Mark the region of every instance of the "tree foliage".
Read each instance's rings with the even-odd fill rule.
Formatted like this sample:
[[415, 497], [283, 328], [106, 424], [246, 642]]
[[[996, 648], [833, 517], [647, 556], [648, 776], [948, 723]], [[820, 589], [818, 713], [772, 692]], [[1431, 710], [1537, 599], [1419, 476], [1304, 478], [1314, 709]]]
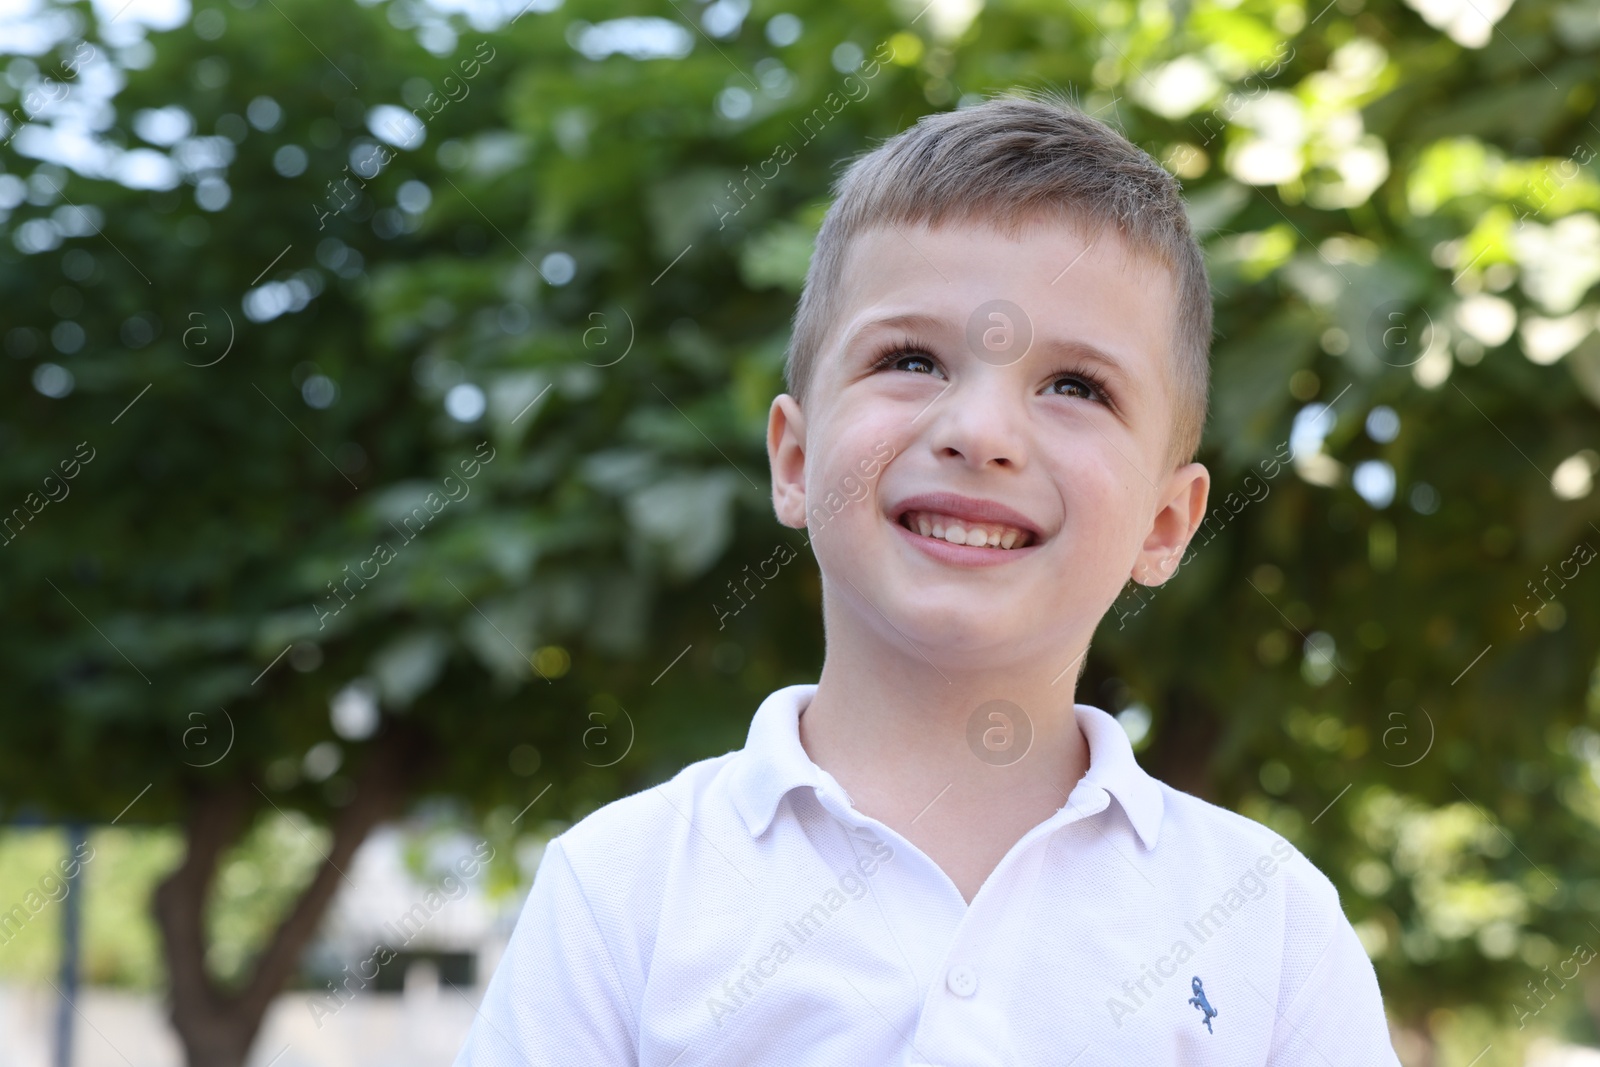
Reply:
[[[1212, 418], [1203, 448], [1218, 508], [1168, 588], [1128, 592], [1103, 623], [1079, 697], [1151, 724], [1145, 758], [1170, 780], [1278, 826], [1334, 877], [1375, 958], [1392, 1011], [1422, 1033], [1432, 1008], [1479, 1005], [1502, 1020], [1536, 1008], [1523, 986], [1595, 933], [1600, 701], [1596, 499], [1600, 249], [1595, 2], [1407, 6], [1397, 1], [991, 4], [967, 22], [952, 4], [906, 10], [874, 3], [547, 4], [475, 22], [406, 0], [371, 5], [233, 1], [146, 36], [77, 4], [49, 8], [57, 41], [6, 68], [0, 259], [4, 628], [0, 798], [11, 811], [151, 822], [189, 827], [191, 881], [165, 906], [202, 906], [215, 854], [265, 810], [298, 810], [354, 836], [423, 796], [462, 797], [499, 835], [567, 819], [740, 743], [759, 698], [820, 668], [820, 582], [807, 552], [743, 597], [750, 569], [802, 536], [773, 522], [762, 437], [806, 260], [838, 164], [930, 112], [1015, 85], [1064, 87], [1180, 175], [1208, 253], [1217, 305]], [[202, 1017], [225, 1017], [252, 982], [218, 983], [174, 918], [168, 963], [193, 981], [191, 1062], [229, 1062], [238, 1040], [205, 1060]], [[315, 880], [257, 961], [270, 995], [318, 916]]]

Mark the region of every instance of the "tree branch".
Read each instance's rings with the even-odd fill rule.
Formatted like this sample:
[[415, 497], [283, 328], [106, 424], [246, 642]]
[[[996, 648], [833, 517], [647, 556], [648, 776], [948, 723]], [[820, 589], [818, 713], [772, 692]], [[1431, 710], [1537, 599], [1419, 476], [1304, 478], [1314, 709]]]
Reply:
[[294, 974], [304, 947], [313, 936], [340, 884], [348, 884], [346, 869], [359, 846], [379, 823], [397, 814], [406, 795], [406, 786], [418, 763], [422, 752], [413, 733], [392, 722], [391, 727], [375, 742], [357, 778], [354, 796], [334, 820], [332, 847], [315, 876], [277, 928], [256, 961], [244, 990], [238, 995], [241, 1008], [252, 1017], [261, 1018], [272, 1000]]
[[221, 788], [192, 797], [186, 825], [187, 848], [183, 861], [156, 889], [152, 905], [162, 936], [162, 948], [169, 978], [171, 1020], [188, 1048], [214, 1046], [227, 1027], [227, 997], [214, 985], [206, 966], [205, 904], [221, 853], [238, 838], [253, 807], [243, 788], [235, 782]]
[[205, 907], [222, 852], [240, 838], [249, 817], [261, 810], [248, 784], [232, 783], [193, 796], [186, 825], [187, 851], [181, 865], [156, 889], [154, 904], [171, 988], [171, 1020], [182, 1041], [191, 1067], [233, 1067], [242, 1064], [272, 1001], [293, 976], [305, 946], [316, 931], [357, 849], [377, 824], [397, 814], [430, 753], [422, 734], [410, 725], [391, 721], [371, 746], [356, 779], [354, 797], [334, 818], [332, 846], [309, 884], [274, 931], [253, 964], [243, 988], [235, 994], [224, 991], [212, 980], [206, 965]]

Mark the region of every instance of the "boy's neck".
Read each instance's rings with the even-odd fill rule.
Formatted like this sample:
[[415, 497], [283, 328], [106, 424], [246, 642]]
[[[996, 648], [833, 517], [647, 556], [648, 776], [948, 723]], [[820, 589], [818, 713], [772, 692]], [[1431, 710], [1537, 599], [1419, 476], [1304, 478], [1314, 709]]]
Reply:
[[1003, 847], [995, 861], [1023, 834], [1059, 809], [1088, 767], [1088, 745], [1075, 719], [1074, 669], [1052, 678], [1015, 669], [963, 671], [946, 662], [935, 666], [913, 651], [887, 649], [872, 642], [831, 642], [815, 695], [800, 717], [800, 740], [811, 760], [836, 778], [862, 814], [876, 818], [916, 843], [935, 841], [954, 854]]

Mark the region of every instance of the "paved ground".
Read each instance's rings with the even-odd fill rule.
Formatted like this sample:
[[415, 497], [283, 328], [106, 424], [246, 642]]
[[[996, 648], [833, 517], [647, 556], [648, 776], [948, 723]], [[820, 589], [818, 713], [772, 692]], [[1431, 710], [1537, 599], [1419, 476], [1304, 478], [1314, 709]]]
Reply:
[[[280, 997], [269, 1013], [248, 1067], [356, 1067], [449, 1067], [473, 1019], [476, 991], [471, 1002], [450, 988], [424, 988], [402, 994], [373, 994], [354, 1000], [333, 1016], [314, 1017], [303, 994]], [[92, 989], [80, 995], [73, 1067], [183, 1067], [179, 1048], [164, 1019], [158, 999], [147, 995]], [[0, 985], [0, 1067], [51, 1067], [52, 1036], [59, 996], [53, 989]]]

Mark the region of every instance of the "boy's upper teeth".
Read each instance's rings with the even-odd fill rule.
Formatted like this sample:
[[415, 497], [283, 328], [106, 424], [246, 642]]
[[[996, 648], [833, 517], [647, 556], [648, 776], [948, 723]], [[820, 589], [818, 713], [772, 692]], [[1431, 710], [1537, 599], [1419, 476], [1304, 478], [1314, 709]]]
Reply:
[[923, 535], [942, 539], [954, 544], [994, 547], [1005, 549], [1025, 546], [1031, 537], [1027, 532], [1017, 528], [995, 523], [977, 523], [930, 511], [909, 511], [903, 517], [903, 522], [910, 529]]

